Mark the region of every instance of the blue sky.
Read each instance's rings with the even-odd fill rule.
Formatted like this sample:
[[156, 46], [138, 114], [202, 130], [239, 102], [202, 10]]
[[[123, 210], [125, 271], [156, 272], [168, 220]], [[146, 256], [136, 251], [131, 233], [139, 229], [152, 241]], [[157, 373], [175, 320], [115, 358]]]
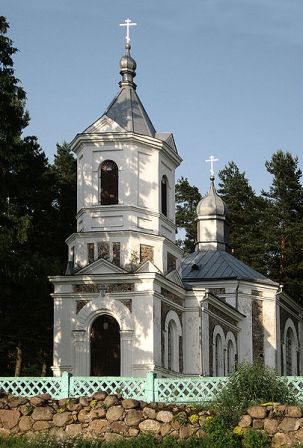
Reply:
[[230, 160], [234, 160], [246, 174], [256, 191], [269, 187], [271, 180], [263, 165], [279, 147], [298, 155], [302, 168], [303, 149], [303, 0], [154, 0], [150, 2], [142, 0], [25, 0], [1, 0], [1, 14], [6, 16], [11, 25], [10, 35], [19, 51], [15, 58], [16, 73], [27, 93], [27, 107], [31, 116], [31, 123], [25, 134], [35, 134], [51, 161], [57, 142], [69, 141], [102, 114], [119, 89], [119, 60], [123, 53], [125, 31], [118, 24], [128, 17], [139, 24], [132, 31], [132, 55], [137, 63], [137, 91], [156, 129], [173, 132], [183, 162], [176, 177], [185, 176], [204, 193], [208, 189], [209, 167], [204, 161], [212, 153], [220, 159], [216, 167], [220, 169]]

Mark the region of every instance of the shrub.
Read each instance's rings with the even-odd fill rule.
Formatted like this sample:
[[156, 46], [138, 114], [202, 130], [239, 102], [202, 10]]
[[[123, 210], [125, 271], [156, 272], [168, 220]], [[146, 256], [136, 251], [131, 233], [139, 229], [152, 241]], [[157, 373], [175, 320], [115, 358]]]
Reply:
[[219, 416], [207, 418], [205, 424], [203, 425], [203, 429], [207, 434], [206, 441], [208, 446], [212, 448], [241, 448], [241, 438], [230, 429], [226, 423], [226, 421]]
[[264, 432], [255, 430], [256, 429], [250, 428], [244, 433], [243, 440], [243, 447], [246, 448], [269, 448], [271, 443], [268, 434]]
[[278, 376], [275, 371], [258, 362], [253, 364], [245, 363], [239, 364], [236, 370], [229, 377], [226, 385], [218, 394], [213, 403], [214, 411], [221, 416], [228, 425], [233, 426], [237, 423], [240, 417], [247, 409], [250, 405], [265, 402], [272, 401], [288, 404], [295, 402], [294, 394], [289, 388], [285, 380]]

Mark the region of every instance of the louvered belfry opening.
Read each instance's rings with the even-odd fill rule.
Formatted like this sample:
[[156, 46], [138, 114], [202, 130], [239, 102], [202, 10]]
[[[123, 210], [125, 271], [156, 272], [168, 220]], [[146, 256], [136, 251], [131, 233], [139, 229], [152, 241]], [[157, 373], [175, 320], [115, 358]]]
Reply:
[[109, 205], [118, 204], [118, 168], [115, 162], [111, 160], [107, 160], [102, 163], [100, 168], [101, 192], [101, 205]]
[[163, 176], [161, 182], [161, 211], [166, 217], [167, 215], [167, 180], [166, 176]]

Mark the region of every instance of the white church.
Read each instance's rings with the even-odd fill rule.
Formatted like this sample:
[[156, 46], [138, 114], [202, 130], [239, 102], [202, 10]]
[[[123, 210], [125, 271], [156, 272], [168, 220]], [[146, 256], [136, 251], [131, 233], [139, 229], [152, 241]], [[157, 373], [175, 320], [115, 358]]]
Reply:
[[64, 370], [78, 376], [143, 376], [150, 371], [156, 372], [159, 377], [204, 376], [227, 376], [237, 362], [260, 360], [283, 375], [303, 375], [302, 343], [303, 339], [303, 309], [281, 290], [280, 286], [232, 256], [228, 250], [229, 219], [227, 206], [217, 194], [212, 175], [208, 195], [201, 200], [197, 208], [197, 234], [195, 251], [184, 258], [182, 252], [175, 242], [175, 171], [181, 162], [172, 133], [156, 131], [135, 89], [136, 63], [130, 54], [131, 45], [127, 31], [125, 54], [120, 61], [120, 90], [103, 115], [74, 138], [70, 144], [77, 158], [77, 231], [66, 240], [68, 248], [68, 268], [65, 275], [49, 277], [54, 289], [54, 344], [53, 375], [60, 376]]

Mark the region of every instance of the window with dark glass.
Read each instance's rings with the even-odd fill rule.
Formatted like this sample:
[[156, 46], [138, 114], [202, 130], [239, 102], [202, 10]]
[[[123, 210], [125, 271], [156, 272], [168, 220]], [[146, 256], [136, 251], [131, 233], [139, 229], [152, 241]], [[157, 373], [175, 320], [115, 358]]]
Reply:
[[87, 254], [88, 264], [92, 263], [94, 260], [94, 243], [87, 243]]
[[101, 164], [100, 171], [101, 196], [100, 199], [102, 205], [107, 205], [118, 204], [118, 168], [115, 162], [111, 160], [106, 160]]
[[163, 176], [161, 182], [161, 212], [166, 216], [167, 216], [168, 206], [167, 202], [168, 184], [167, 177], [165, 176]]
[[293, 332], [291, 328], [288, 328], [286, 335], [286, 375], [290, 376], [293, 375], [293, 367], [294, 361], [293, 357], [294, 347], [294, 339]]

